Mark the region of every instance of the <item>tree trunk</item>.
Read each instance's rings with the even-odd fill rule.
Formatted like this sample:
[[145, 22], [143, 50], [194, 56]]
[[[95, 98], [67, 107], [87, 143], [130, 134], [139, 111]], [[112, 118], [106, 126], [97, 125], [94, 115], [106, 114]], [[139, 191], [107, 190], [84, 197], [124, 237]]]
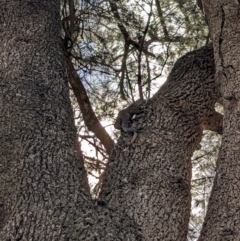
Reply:
[[81, 212], [82, 206], [86, 206], [86, 199], [90, 199], [90, 195], [82, 159], [77, 146], [73, 117], [68, 94], [68, 86], [60, 42], [60, 30], [59, 1], [1, 1], [0, 14], [1, 18], [0, 29], [1, 36], [0, 49], [1, 70], [0, 89], [0, 121], [1, 125], [0, 132], [0, 155], [1, 159], [0, 172], [1, 228], [0, 234], [1, 240], [63, 240], [66, 234], [66, 227], [73, 218], [73, 216]]
[[225, 113], [224, 114], [222, 145], [220, 151], [217, 164], [216, 174], [205, 220], [199, 241], [226, 240], [236, 241], [240, 240], [240, 205], [239, 200], [240, 192], [239, 188], [240, 168], [239, 162], [240, 146], [240, 127], [239, 123], [240, 103], [240, 77], [239, 73], [240, 69], [240, 45], [239, 41], [240, 17], [240, 8], [239, 1], [232, 1], [214, 0], [210, 1], [204, 0], [203, 5], [209, 26], [214, 48], [214, 54], [216, 69], [216, 73], [215, 78], [219, 83], [221, 91]]
[[0, 240], [52, 240], [56, 241], [67, 240], [104, 240], [108, 241], [125, 240], [141, 240], [141, 235], [135, 223], [125, 215], [117, 211], [111, 210], [101, 203], [93, 202], [91, 199], [82, 157], [77, 141], [74, 121], [69, 98], [67, 77], [65, 69], [63, 53], [60, 40], [60, 18], [59, 14], [60, 6], [59, 1], [39, 1], [27, 0], [23, 1], [5, 0], [1, 2], [0, 14], [1, 18], [0, 27], [0, 63], [0, 159]]
[[100, 199], [105, 201], [111, 208], [121, 210], [135, 220], [141, 229], [143, 236], [143, 240], [185, 241], [187, 237], [191, 201], [190, 192], [191, 168], [191, 156], [199, 144], [204, 127], [222, 133], [222, 116], [214, 111], [214, 105], [219, 95], [214, 83], [214, 66], [212, 45], [208, 45], [197, 51], [193, 51], [177, 61], [167, 81], [154, 97], [144, 106], [144, 113], [139, 120], [134, 121], [133, 127], [141, 130], [133, 146], [128, 146], [130, 135], [123, 133], [110, 159], [102, 187]]
[[[127, 145], [130, 135], [123, 134], [111, 156], [102, 186], [102, 192], [98, 201], [92, 201], [90, 195], [82, 157], [78, 147], [76, 132], [68, 94], [68, 86], [60, 39], [59, 1], [11, 0], [2, 0], [0, 11], [0, 62], [0, 159], [0, 234], [1, 240], [113, 240], [172, 240], [186, 240], [191, 199], [190, 194], [191, 164], [190, 159], [194, 150], [198, 147], [203, 129], [209, 129], [222, 133], [222, 117], [214, 111], [214, 105], [219, 96], [214, 80], [213, 50], [211, 45], [206, 46], [197, 51], [193, 51], [177, 61], [167, 81], [157, 94], [143, 106], [145, 112], [135, 120], [133, 125], [139, 130], [138, 136], [132, 146]], [[233, 124], [226, 120], [228, 131], [225, 138], [237, 148], [238, 140], [229, 139], [236, 122], [238, 105], [236, 92], [230, 92], [230, 100], [225, 100], [225, 107], [235, 111], [232, 117]], [[234, 194], [234, 188], [230, 194]]]

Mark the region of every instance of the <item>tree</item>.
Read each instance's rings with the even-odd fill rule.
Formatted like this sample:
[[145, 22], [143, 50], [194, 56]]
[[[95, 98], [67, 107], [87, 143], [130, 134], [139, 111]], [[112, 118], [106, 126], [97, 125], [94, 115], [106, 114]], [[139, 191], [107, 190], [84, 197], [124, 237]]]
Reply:
[[238, 76], [239, 62], [238, 58], [239, 48], [238, 34], [239, 24], [239, 2], [229, 1], [211, 1], [211, 3], [207, 1], [203, 1], [203, 8], [206, 13], [207, 20], [210, 30], [214, 48], [214, 57], [216, 69], [215, 78], [220, 88], [221, 93], [223, 100], [224, 112], [223, 126], [224, 128], [222, 144], [217, 163], [217, 169], [211, 196], [209, 202], [208, 210], [199, 240], [238, 240], [240, 236], [239, 231], [239, 204], [238, 200], [239, 190], [238, 186], [239, 172], [239, 145], [238, 120], [239, 104], [238, 95], [239, 89]]
[[186, 240], [190, 210], [190, 204], [191, 156], [201, 141], [202, 129], [209, 129], [222, 133], [222, 117], [214, 109], [214, 105], [219, 95], [215, 87], [214, 76], [213, 50], [211, 44], [184, 56], [177, 61], [165, 84], [148, 103], [145, 108], [146, 114], [135, 124], [142, 127], [141, 133], [136, 142], [129, 150], [125, 150], [127, 144], [120, 140], [110, 159], [100, 197], [110, 206], [121, 210], [136, 220], [141, 227], [145, 240], [153, 240], [157, 237], [161, 240]]
[[90, 198], [88, 186], [86, 184], [86, 173], [84, 169], [81, 154], [76, 144], [76, 132], [68, 94], [67, 79], [59, 34], [60, 28], [59, 1], [1, 1], [1, 110], [1, 128], [0, 132], [1, 144], [1, 227], [0, 236], [2, 240], [59, 240], [66, 235], [64, 227], [73, 217], [85, 205], [80, 205], [85, 197]]
[[[0, 191], [0, 234], [1, 240], [169, 240], [186, 240], [190, 211], [191, 155], [199, 146], [203, 130], [208, 129], [221, 134], [224, 129], [223, 142], [217, 165], [217, 173], [204, 226], [199, 240], [238, 240], [238, 164], [238, 85], [237, 81], [238, 55], [238, 4], [233, 2], [226, 3], [216, 0], [209, 2], [203, 0], [203, 7], [208, 22], [213, 43], [186, 54], [176, 62], [166, 82], [154, 96], [140, 106], [142, 113], [133, 121], [133, 125], [139, 132], [138, 139], [130, 146], [128, 145], [129, 135], [123, 132], [111, 155], [102, 182], [101, 192], [97, 201], [91, 198], [82, 154], [77, 141], [77, 136], [68, 92], [67, 71], [69, 79], [74, 72], [67, 51], [69, 44], [60, 40], [60, 2], [56, 0], [48, 1], [24, 0], [26, 1], [3, 0], [0, 10], [1, 55], [0, 76], [0, 139], [0, 154], [1, 158], [0, 175], [1, 186]], [[222, 116], [214, 110], [215, 102], [222, 98], [225, 110], [224, 121], [222, 127]], [[110, 6], [112, 11], [117, 6]]]
[[[64, 40], [68, 40], [72, 33], [71, 41], [63, 44], [67, 46], [66, 54], [71, 60], [68, 65], [69, 81], [78, 101], [82, 114], [77, 116], [80, 123], [84, 122], [90, 134], [81, 123], [81, 138], [94, 146], [97, 153], [101, 156], [105, 156], [104, 147], [109, 154], [113, 145], [106, 134], [99, 126], [98, 120], [112, 118], [123, 105], [121, 103], [123, 99], [129, 104], [140, 98], [148, 99], [160, 86], [159, 77], [166, 75], [177, 58], [190, 50], [196, 49], [208, 41], [208, 32], [201, 14], [195, 4], [191, 2], [175, 0], [151, 1], [123, 2], [111, 1], [94, 1], [94, 5], [85, 0], [79, 5], [78, 1], [64, 0], [62, 7], [62, 20], [64, 28], [63, 36]], [[84, 102], [76, 93], [84, 93]], [[84, 153], [85, 159], [91, 159]], [[78, 74], [73, 74], [75, 68]], [[90, 166], [95, 164], [91, 161]]]

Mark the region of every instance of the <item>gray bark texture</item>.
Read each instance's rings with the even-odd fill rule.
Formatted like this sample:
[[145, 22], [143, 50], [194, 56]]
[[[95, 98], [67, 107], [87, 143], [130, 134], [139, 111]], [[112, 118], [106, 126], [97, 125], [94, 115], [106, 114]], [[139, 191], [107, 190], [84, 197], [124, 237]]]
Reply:
[[76, 144], [76, 136], [73, 117], [68, 94], [68, 88], [59, 35], [60, 30], [59, 1], [1, 1], [0, 14], [1, 18], [0, 27], [0, 132], [0, 184], [1, 215], [0, 228], [0, 240], [59, 240], [66, 235], [66, 229], [64, 229], [80, 207], [90, 195], [86, 180], [86, 175], [80, 153]]
[[239, 200], [240, 192], [239, 186], [240, 170], [239, 159], [240, 161], [240, 127], [239, 123], [240, 107], [240, 55], [240, 36], [239, 32], [240, 28], [240, 5], [238, 1], [211, 0], [213, 1], [203, 0], [203, 6], [209, 26], [214, 48], [214, 56], [216, 69], [216, 73], [215, 77], [219, 84], [223, 101], [224, 111], [222, 146], [221, 146], [217, 164], [216, 174], [205, 220], [199, 241], [240, 241], [240, 204]]
[[[154, 97], [142, 105], [143, 113], [136, 116], [132, 125], [138, 132], [137, 139], [130, 145], [131, 134], [123, 133], [112, 153], [102, 184], [102, 189], [99, 200], [91, 200], [82, 156], [78, 146], [68, 91], [66, 68], [60, 38], [60, 30], [59, 1], [37, 0], [2, 0], [0, 10], [0, 162], [0, 240], [16, 241], [49, 240], [85, 240], [89, 241], [144, 240], [186, 241], [191, 199], [190, 194], [191, 164], [190, 159], [194, 150], [198, 148], [203, 128], [222, 133], [222, 116], [214, 111], [214, 105], [220, 95], [214, 81], [213, 45], [209, 45], [187, 54], [177, 61], [167, 81]], [[237, 95], [228, 102], [230, 108], [238, 110], [238, 102], [234, 102]], [[237, 113], [231, 118], [237, 118]], [[232, 127], [229, 123], [229, 132]]]
[[28, 0], [23, 1], [9, 0], [2, 0], [0, 10], [0, 124], [0, 241], [26, 241], [47, 240], [51, 241], [72, 240], [142, 240], [137, 227], [133, 221], [116, 210], [111, 210], [101, 204], [91, 200], [86, 173], [83, 164], [83, 159], [77, 141], [72, 110], [69, 97], [66, 70], [60, 36], [60, 1]]
[[214, 111], [214, 105], [219, 96], [214, 79], [213, 45], [209, 45], [185, 55], [177, 61], [166, 82], [152, 99], [143, 104], [144, 113], [133, 121], [133, 128], [138, 129], [138, 136], [133, 144], [129, 147], [129, 134], [123, 133], [116, 147], [112, 152], [103, 182], [100, 198], [112, 208], [120, 210], [134, 220], [141, 228], [143, 240], [158, 240], [171, 241], [175, 240], [184, 241], [187, 237], [191, 200], [190, 194], [191, 164], [190, 160], [194, 150], [199, 146], [203, 129], [210, 129], [222, 134], [222, 116]]

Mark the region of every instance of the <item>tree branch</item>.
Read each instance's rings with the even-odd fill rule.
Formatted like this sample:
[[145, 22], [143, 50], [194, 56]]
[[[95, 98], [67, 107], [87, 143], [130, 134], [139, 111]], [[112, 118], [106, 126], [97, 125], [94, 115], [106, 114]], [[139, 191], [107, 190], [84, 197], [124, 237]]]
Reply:
[[151, 7], [147, 23], [146, 27], [144, 31], [144, 33], [142, 37], [141, 39], [140, 37], [141, 42], [140, 40], [140, 48], [138, 58], [138, 86], [140, 100], [141, 99], [143, 100], [142, 81], [141, 64], [142, 57], [142, 53], [144, 48], [145, 38], [148, 31], [149, 25], [150, 25], [150, 21], [152, 13], [152, 8], [153, 0], [151, 3]]
[[155, 0], [155, 2], [157, 9], [158, 15], [160, 19], [161, 26], [162, 26], [165, 38], [169, 39], [169, 36], [167, 28], [164, 17], [163, 16], [162, 10], [161, 7], [159, 0]]
[[93, 110], [85, 89], [82, 83], [80, 78], [75, 70], [70, 58], [70, 57], [65, 56], [66, 62], [69, 81], [72, 88], [75, 96], [76, 96], [80, 109], [82, 113], [85, 125], [87, 126], [90, 131], [92, 131], [101, 142], [105, 148], [107, 153], [110, 154], [114, 146], [114, 143], [112, 139], [103, 127], [96, 116]]
[[[133, 40], [131, 38], [128, 32], [125, 27], [122, 23], [122, 21], [119, 14], [117, 4], [113, 1], [115, 0], [109, 0], [111, 10], [114, 16], [118, 23], [117, 24], [126, 42], [131, 45], [138, 50], [140, 50], [141, 47], [140, 44]], [[151, 56], [153, 57], [157, 57], [152, 53], [150, 52], [146, 49], [141, 50], [146, 54]]]

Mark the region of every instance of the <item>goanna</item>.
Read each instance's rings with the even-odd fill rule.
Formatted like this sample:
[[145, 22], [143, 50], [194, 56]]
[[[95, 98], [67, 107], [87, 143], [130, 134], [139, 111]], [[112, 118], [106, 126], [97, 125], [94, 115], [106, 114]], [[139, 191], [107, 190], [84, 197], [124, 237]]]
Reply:
[[129, 133], [133, 133], [133, 136], [130, 142], [130, 144], [134, 143], [135, 139], [136, 140], [138, 133], [137, 135], [137, 130], [131, 127], [130, 128], [130, 123], [134, 115], [136, 115], [142, 113], [144, 109], [144, 105], [143, 104], [147, 101], [145, 100], [140, 99], [134, 102], [126, 108], [120, 111], [114, 124], [115, 129], [121, 129], [125, 132]]

